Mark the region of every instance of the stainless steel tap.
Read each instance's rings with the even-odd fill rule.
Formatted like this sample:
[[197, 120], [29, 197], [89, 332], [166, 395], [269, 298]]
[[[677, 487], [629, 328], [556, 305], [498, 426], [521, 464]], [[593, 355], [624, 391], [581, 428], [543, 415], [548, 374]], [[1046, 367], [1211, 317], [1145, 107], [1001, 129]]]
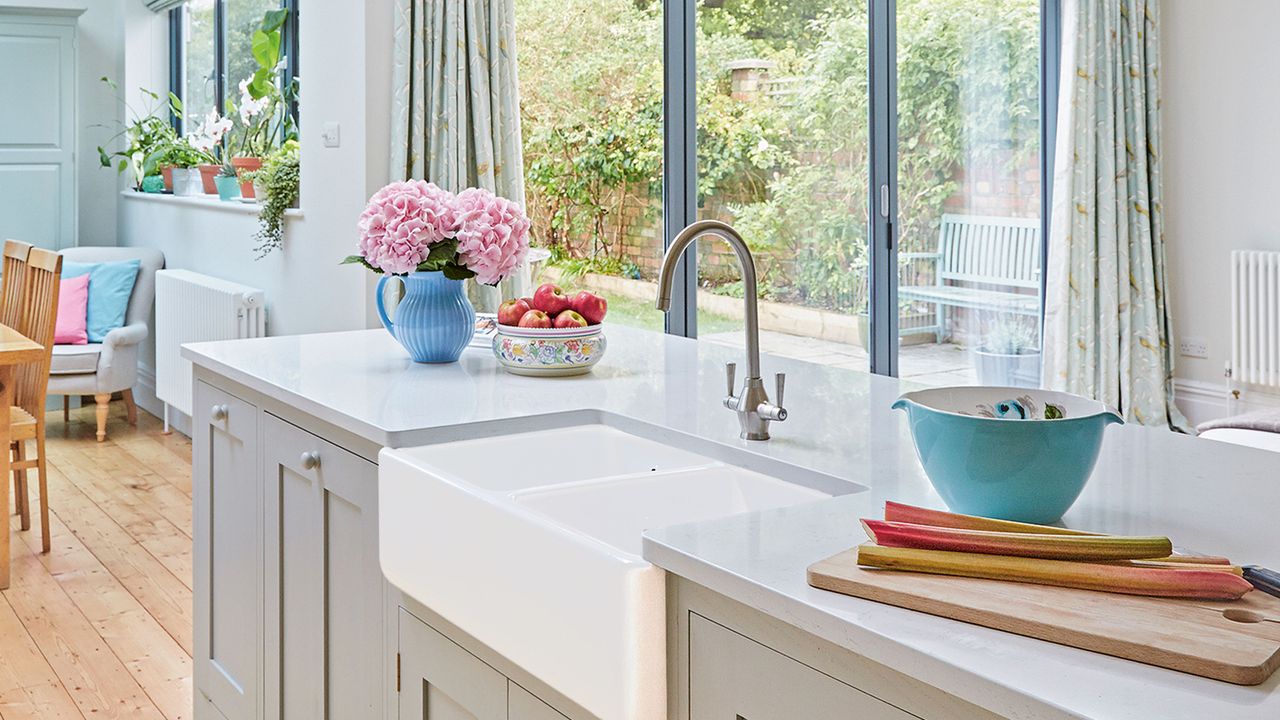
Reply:
[[745, 241], [729, 224], [715, 220], [702, 220], [685, 227], [673, 240], [664, 256], [659, 277], [657, 308], [665, 312], [670, 309], [674, 273], [686, 249], [702, 236], [713, 236], [724, 240], [734, 251], [741, 265], [744, 294], [747, 362], [748, 366], [741, 390], [735, 395], [736, 363], [726, 364], [727, 394], [723, 401], [724, 407], [736, 411], [741, 427], [741, 438], [749, 440], [769, 440], [769, 422], [786, 420], [787, 412], [783, 405], [785, 373], [776, 373], [775, 378], [777, 401], [771, 402], [761, 380], [757, 299], [757, 278], [753, 258]]

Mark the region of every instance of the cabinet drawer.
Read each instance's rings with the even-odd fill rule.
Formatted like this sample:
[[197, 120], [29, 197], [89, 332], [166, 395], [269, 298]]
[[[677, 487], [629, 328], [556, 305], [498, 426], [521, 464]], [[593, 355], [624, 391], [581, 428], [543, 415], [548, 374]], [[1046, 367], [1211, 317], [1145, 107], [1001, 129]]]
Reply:
[[906, 720], [916, 717], [842, 682], [699, 615], [691, 612], [689, 626], [690, 674], [689, 681], [689, 720]]

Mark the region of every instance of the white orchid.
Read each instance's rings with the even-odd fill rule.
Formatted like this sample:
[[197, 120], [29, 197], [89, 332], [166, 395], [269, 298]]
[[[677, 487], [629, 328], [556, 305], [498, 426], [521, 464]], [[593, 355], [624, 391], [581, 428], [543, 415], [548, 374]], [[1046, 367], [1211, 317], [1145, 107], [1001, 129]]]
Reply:
[[207, 116], [195, 130], [187, 136], [187, 140], [194, 148], [207, 153], [212, 151], [221, 141], [223, 137], [232, 127], [232, 119], [221, 117], [215, 110], [211, 110]]
[[249, 80], [245, 79], [239, 83], [239, 87], [241, 95], [238, 109], [241, 121], [247, 126], [252, 118], [256, 116], [265, 109], [272, 99], [268, 96], [263, 96], [262, 98], [254, 99], [248, 89]]

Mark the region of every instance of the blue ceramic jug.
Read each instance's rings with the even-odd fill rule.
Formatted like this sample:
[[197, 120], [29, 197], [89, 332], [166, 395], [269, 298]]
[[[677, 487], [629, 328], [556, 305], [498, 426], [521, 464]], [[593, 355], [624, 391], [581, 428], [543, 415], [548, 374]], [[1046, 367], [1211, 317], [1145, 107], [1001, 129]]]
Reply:
[[[466, 295], [463, 281], [447, 279], [441, 271], [428, 272], [413, 272], [406, 276], [385, 276], [379, 281], [376, 294], [376, 304], [380, 319], [390, 334], [407, 350], [414, 361], [424, 363], [447, 363], [456, 362], [474, 335], [475, 311]], [[393, 277], [403, 282], [406, 293], [397, 307], [395, 322], [388, 317], [384, 304], [384, 287]]]

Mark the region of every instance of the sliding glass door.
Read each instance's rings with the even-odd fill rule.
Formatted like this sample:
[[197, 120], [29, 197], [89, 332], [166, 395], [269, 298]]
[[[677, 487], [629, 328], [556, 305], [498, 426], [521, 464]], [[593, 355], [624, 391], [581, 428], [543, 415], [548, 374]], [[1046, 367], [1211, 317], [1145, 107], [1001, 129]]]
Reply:
[[897, 0], [895, 34], [897, 133], [897, 259], [898, 376], [927, 385], [973, 384], [1039, 386], [1041, 243], [1040, 0]]
[[[869, 59], [868, 10], [866, 2], [803, 0], [785, 3], [703, 0], [696, 10], [697, 218], [723, 220], [733, 225], [751, 246], [759, 273], [763, 350], [843, 367], [867, 369], [869, 280], [868, 203], [869, 182], [868, 87]], [[742, 345], [742, 288], [738, 264], [731, 251], [721, 243], [707, 242], [698, 247], [697, 337], [737, 345]]]
[[[901, 376], [922, 384], [1038, 384], [1045, 140], [1043, 76], [1047, 73], [1041, 38], [1057, 19], [1053, 0], [798, 0], [782, 4], [765, 0], [668, 0], [665, 8], [666, 238], [694, 219], [716, 218], [736, 226], [755, 252], [761, 285], [763, 349], [826, 364]], [[725, 246], [709, 241], [696, 249], [697, 268], [683, 277], [683, 311], [668, 318], [668, 331], [741, 345], [741, 286], [737, 264]]]

